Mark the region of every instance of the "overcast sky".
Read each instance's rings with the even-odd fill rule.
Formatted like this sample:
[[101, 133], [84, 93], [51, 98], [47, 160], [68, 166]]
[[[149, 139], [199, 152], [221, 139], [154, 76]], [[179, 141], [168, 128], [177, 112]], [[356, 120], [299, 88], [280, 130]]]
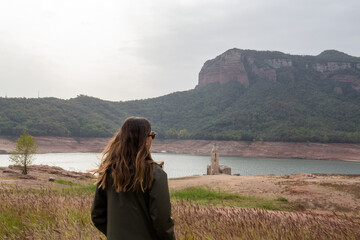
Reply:
[[68, 99], [82, 94], [112, 101], [149, 98], [194, 88], [198, 82], [198, 74], [204, 62], [217, 56], [231, 48], [262, 50], [274, 50], [292, 54], [315, 55], [327, 49], [335, 49], [359, 57], [360, 53], [360, 1], [356, 0], [206, 0], [133, 0], [129, 1], [111, 0], [0, 0], [0, 97], [39, 97], [54, 97]]

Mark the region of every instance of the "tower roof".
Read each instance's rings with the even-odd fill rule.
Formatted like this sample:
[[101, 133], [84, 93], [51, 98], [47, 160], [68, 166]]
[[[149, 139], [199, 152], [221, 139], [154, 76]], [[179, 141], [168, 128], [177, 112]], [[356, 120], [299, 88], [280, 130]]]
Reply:
[[218, 152], [217, 147], [215, 142], [212, 149], [212, 152]]

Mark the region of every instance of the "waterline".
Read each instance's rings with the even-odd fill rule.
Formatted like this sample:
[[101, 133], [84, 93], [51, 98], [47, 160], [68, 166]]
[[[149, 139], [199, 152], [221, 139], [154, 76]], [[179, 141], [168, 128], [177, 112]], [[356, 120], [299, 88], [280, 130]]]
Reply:
[[[220, 164], [232, 167], [232, 174], [238, 174], [246, 176], [261, 175], [269, 174], [280, 175], [300, 173], [313, 173], [336, 174], [360, 174], [360, 162], [354, 162], [322, 160], [294, 159], [257, 158], [231, 157], [226, 157], [220, 157]], [[164, 161], [164, 169], [167, 173], [169, 178], [173, 178], [206, 174], [206, 167], [210, 161], [210, 156], [204, 156], [185, 154], [159, 153], [152, 153], [152, 156], [155, 161]], [[48, 153], [46, 154], [37, 154], [33, 163], [35, 165], [41, 165], [58, 166], [68, 170], [84, 172], [88, 170], [95, 169], [100, 162], [101, 153]], [[9, 155], [0, 155], [0, 166], [7, 166], [14, 163], [9, 161]]]

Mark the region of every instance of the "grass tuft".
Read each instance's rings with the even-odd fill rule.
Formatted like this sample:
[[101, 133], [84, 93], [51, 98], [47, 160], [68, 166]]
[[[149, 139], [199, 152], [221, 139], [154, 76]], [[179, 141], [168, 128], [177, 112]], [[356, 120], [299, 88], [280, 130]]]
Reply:
[[171, 191], [170, 194], [171, 198], [178, 200], [187, 200], [194, 201], [200, 204], [211, 205], [220, 205], [234, 207], [239, 207], [256, 208], [270, 210], [277, 210], [288, 211], [299, 210], [298, 204], [290, 203], [287, 199], [283, 198], [278, 198], [273, 200], [269, 200], [250, 196], [244, 196], [232, 193], [228, 193], [220, 191], [216, 191], [199, 187], [190, 187], [184, 189]]
[[62, 184], [65, 185], [70, 186], [79, 185], [75, 183], [74, 182], [60, 179], [56, 179], [55, 178], [54, 183]]
[[282, 202], [288, 202], [288, 200], [287, 199], [283, 197], [280, 197], [274, 200]]

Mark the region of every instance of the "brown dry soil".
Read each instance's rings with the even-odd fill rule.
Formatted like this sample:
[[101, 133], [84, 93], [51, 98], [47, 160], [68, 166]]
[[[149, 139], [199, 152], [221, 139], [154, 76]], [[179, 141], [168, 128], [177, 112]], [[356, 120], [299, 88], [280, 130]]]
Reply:
[[[360, 144], [330, 143], [332, 144], [314, 143], [275, 142], [255, 142], [233, 141], [190, 140], [162, 140], [154, 139], [151, 152], [161, 152], [178, 153], [202, 155], [209, 155], [214, 143], [216, 143], [221, 156], [235, 156], [252, 157], [275, 158], [290, 158], [313, 159], [323, 159], [353, 161], [360, 161]], [[108, 138], [78, 138], [56, 137], [36, 137], [39, 153], [70, 152], [101, 152], [104, 148], [110, 139]], [[16, 143], [16, 137], [0, 137], [0, 153], [9, 153], [13, 151]]]
[[282, 197], [286, 198], [289, 202], [295, 202], [300, 204], [307, 210], [324, 212], [333, 211], [338, 211], [351, 213], [360, 215], [360, 175], [318, 174], [293, 174], [291, 175], [271, 175], [249, 176], [213, 175], [198, 176], [174, 179], [169, 180], [170, 189], [179, 189], [187, 187], [203, 187], [221, 191], [236, 193], [247, 196], [254, 196], [269, 199], [274, 199]]
[[[233, 176], [227, 175], [197, 176], [173, 179], [169, 179], [169, 189], [173, 190], [196, 186], [208, 188], [225, 192], [231, 192], [246, 196], [254, 196], [269, 199], [275, 199], [281, 197], [285, 197], [288, 201], [298, 203], [308, 211], [320, 213], [327, 213], [332, 211], [360, 215], [360, 175], [340, 175], [318, 174], [295, 174], [279, 176], [275, 175], [251, 176]], [[35, 165], [29, 167], [29, 174], [25, 176], [21, 174], [21, 168], [12, 166], [0, 168], [0, 188], [24, 187], [63, 186], [62, 184], [49, 181], [49, 178], [59, 179], [69, 181], [80, 184], [90, 184], [94, 183], [94, 179], [92, 175], [88, 173], [82, 173], [64, 170], [59, 167], [52, 167], [44, 165]]]
[[80, 184], [84, 185], [94, 182], [94, 178], [92, 174], [65, 170], [59, 167], [54, 166], [40, 165], [36, 165], [28, 166], [28, 174], [23, 176], [22, 171], [22, 167], [10, 165], [9, 167], [0, 167], [0, 188], [6, 188], [16, 186], [22, 187], [23, 186], [60, 186], [64, 186], [61, 184], [49, 181], [50, 178], [61, 180], [70, 181], [76, 184]]

